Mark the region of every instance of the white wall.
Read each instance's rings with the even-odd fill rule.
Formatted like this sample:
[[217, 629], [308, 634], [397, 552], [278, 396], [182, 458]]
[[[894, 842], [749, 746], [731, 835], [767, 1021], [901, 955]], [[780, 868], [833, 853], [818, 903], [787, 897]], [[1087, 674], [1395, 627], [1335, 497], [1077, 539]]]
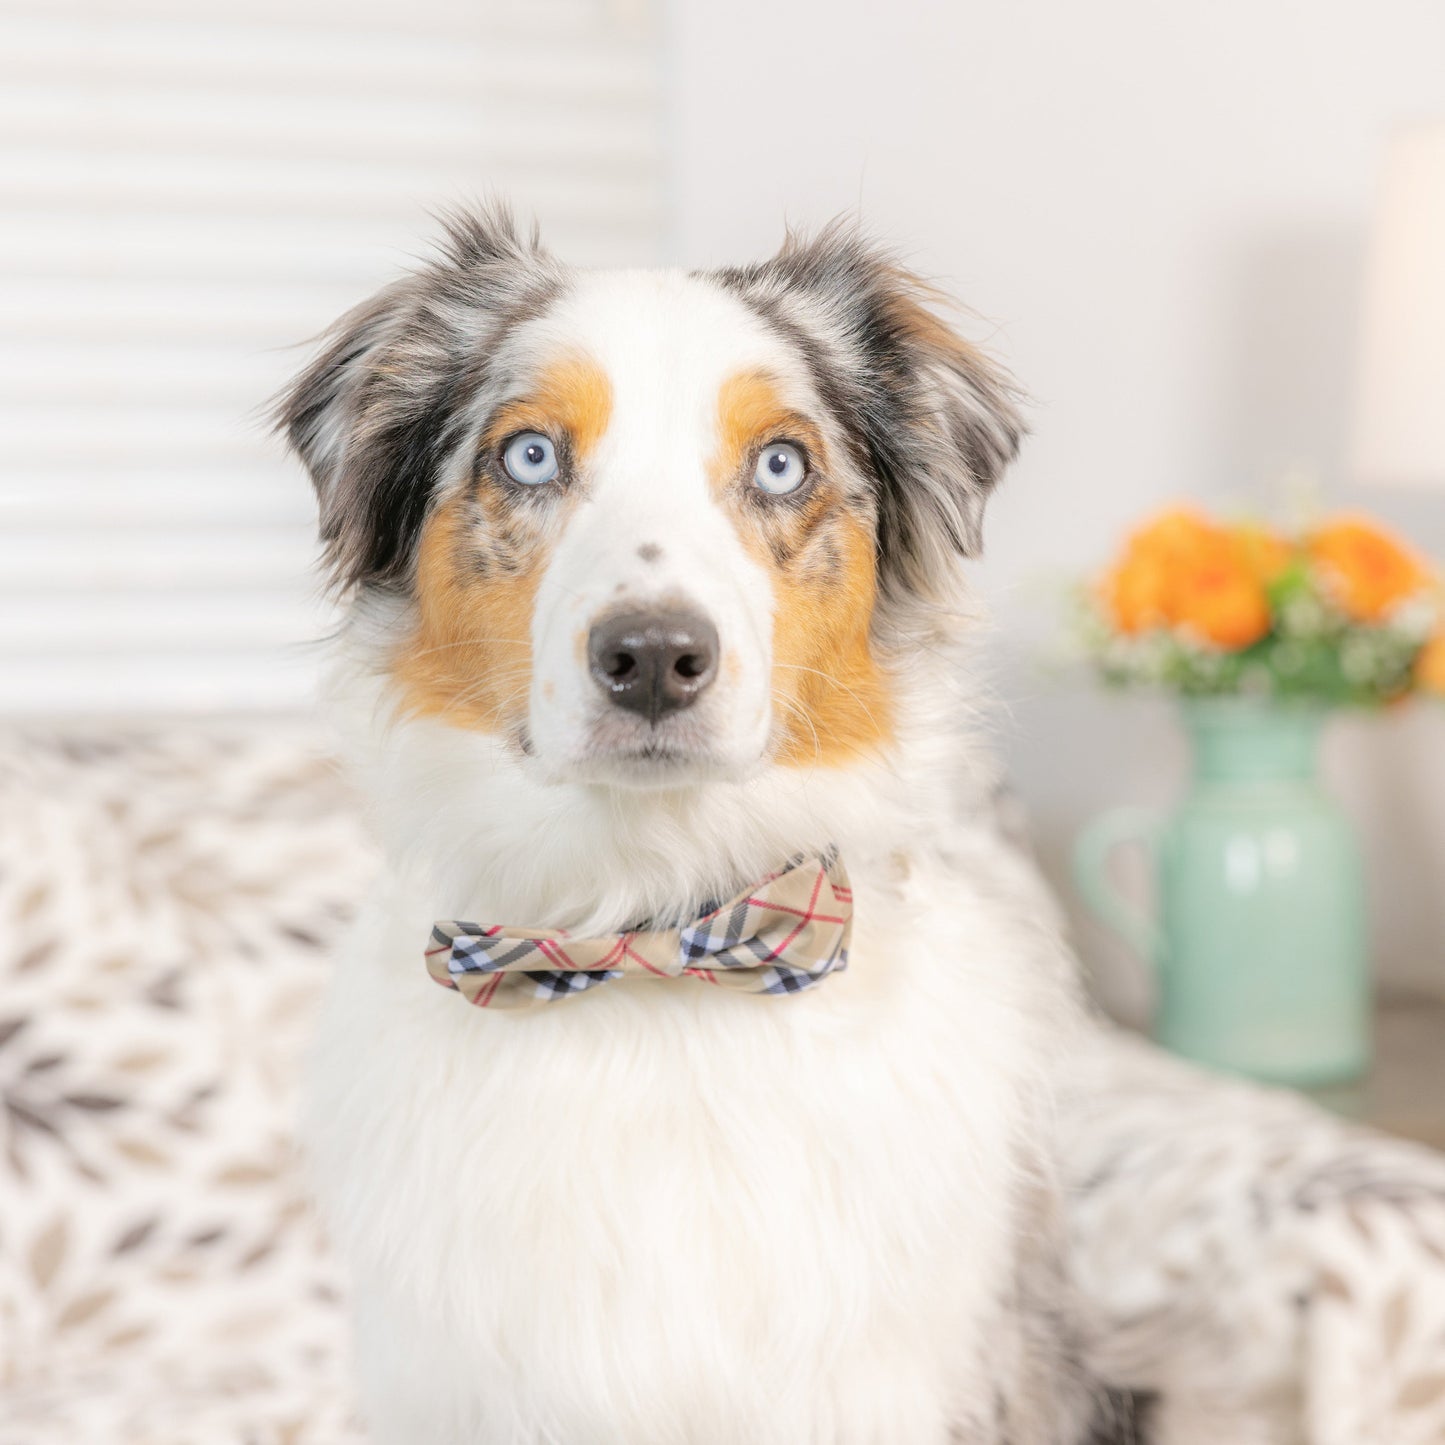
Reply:
[[[1129, 521], [1181, 491], [1226, 505], [1273, 495], [1286, 468], [1314, 473], [1330, 500], [1372, 504], [1445, 558], [1445, 497], [1358, 496], [1342, 477], [1361, 248], [1381, 145], [1395, 119], [1445, 111], [1445, 7], [1432, 0], [1198, 0], [1191, 5], [1144, 0], [1013, 0], [1009, 3], [839, 0], [672, 0], [670, 72], [674, 258], [690, 264], [747, 258], [774, 248], [784, 220], [809, 224], [850, 208], [981, 313], [977, 334], [1001, 353], [1036, 399], [1027, 453], [991, 512], [988, 558], [977, 574], [1000, 623], [993, 654], [1017, 779], [1034, 813], [1048, 867], [1062, 881], [1070, 836], [1089, 813], [1120, 799], [1168, 798], [1184, 761], [1164, 706], [1104, 699], [1040, 670], [1035, 655], [1054, 629], [1057, 583], [1099, 561]], [[1330, 743], [1331, 773], [1368, 835], [1379, 956], [1388, 977], [1445, 987], [1445, 715], [1341, 725]], [[1109, 997], [1127, 1012], [1141, 1007], [1142, 978], [1096, 930], [1080, 932]]]

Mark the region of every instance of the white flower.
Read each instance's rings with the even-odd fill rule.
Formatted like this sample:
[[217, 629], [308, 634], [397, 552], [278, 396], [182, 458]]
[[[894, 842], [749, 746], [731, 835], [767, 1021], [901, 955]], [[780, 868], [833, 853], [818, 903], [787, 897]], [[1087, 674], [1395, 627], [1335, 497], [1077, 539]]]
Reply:
[[1281, 621], [1285, 632], [1293, 636], [1308, 638], [1317, 636], [1326, 630], [1330, 620], [1328, 612], [1314, 595], [1302, 595], [1288, 600], [1281, 610]]
[[1340, 646], [1340, 659], [1341, 671], [1348, 680], [1357, 684], [1368, 684], [1381, 670], [1381, 650], [1369, 633], [1356, 633], [1346, 636]]

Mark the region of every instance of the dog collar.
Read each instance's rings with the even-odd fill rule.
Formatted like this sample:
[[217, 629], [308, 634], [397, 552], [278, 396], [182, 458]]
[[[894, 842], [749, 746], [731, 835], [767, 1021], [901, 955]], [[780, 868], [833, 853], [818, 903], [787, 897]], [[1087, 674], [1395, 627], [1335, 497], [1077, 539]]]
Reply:
[[593, 937], [575, 936], [565, 931], [496, 926], [459, 921], [436, 922], [425, 962], [432, 978], [480, 1008], [521, 1008], [565, 998], [630, 976], [687, 977], [742, 992], [783, 995], [811, 989], [830, 973], [846, 969], [852, 914], [852, 891], [836, 848], [823, 854], [796, 859], [751, 888], [708, 910], [690, 925], [671, 929], [643, 928]]

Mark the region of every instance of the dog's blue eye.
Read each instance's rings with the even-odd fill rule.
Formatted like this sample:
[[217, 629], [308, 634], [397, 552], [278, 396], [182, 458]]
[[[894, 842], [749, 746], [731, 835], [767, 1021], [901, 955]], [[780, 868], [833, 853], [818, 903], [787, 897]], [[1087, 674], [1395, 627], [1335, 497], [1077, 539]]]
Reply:
[[503, 463], [509, 475], [518, 483], [529, 486], [541, 485], [552, 481], [557, 477], [559, 469], [553, 444], [547, 437], [539, 433], [527, 432], [514, 437], [507, 445], [503, 454]]
[[754, 484], [768, 494], [779, 495], [795, 492], [806, 478], [806, 467], [800, 450], [788, 443], [771, 443], [763, 449], [759, 456], [754, 475]]

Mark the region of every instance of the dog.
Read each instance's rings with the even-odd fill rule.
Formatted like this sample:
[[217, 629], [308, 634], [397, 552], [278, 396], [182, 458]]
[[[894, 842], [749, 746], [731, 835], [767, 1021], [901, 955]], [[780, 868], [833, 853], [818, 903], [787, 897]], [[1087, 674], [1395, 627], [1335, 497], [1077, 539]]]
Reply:
[[977, 626], [961, 573], [980, 546], [982, 511], [1022, 436], [1015, 386], [950, 326], [940, 296], [848, 226], [835, 225], [759, 264], [699, 273], [572, 270], [498, 209], [451, 217], [438, 255], [342, 319], [278, 404], [278, 422], [316, 485], [328, 576], [347, 602], [330, 695], [385, 852], [385, 871], [339, 958], [310, 1067], [304, 1136], [320, 1203], [350, 1275], [362, 1409], [377, 1445], [1062, 1445], [1091, 1438], [1099, 1395], [1078, 1368], [1049, 1162], [1048, 1069], [1080, 1018], [1073, 967], [1042, 886], [988, 819], [994, 770], [977, 742], [967, 654]]

